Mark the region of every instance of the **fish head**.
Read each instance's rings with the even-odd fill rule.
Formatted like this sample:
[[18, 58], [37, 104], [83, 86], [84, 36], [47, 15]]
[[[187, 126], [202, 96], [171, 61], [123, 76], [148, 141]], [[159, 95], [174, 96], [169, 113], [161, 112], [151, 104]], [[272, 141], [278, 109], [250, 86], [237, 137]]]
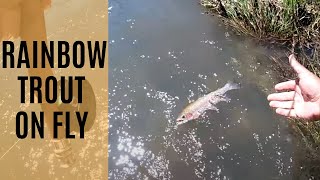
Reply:
[[182, 112], [178, 117], [176, 121], [177, 123], [177, 125], [183, 124], [193, 119], [194, 119], [194, 117], [192, 113], [190, 112]]

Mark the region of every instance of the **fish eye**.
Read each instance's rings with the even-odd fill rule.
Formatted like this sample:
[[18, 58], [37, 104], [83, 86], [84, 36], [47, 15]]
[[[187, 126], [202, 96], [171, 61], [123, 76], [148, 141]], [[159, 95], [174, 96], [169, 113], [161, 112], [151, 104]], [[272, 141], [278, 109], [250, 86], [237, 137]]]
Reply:
[[184, 114], [181, 118], [185, 119], [185, 115]]

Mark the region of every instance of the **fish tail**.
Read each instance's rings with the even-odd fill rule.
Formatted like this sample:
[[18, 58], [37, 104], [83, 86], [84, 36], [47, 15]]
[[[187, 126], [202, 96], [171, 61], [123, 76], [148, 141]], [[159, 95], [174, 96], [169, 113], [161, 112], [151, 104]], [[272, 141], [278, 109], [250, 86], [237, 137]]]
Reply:
[[230, 81], [229, 81], [224, 85], [225, 86], [221, 88], [220, 93], [220, 94], [224, 94], [228, 91], [236, 89], [240, 89], [240, 84]]
[[228, 90], [226, 91], [236, 89], [240, 89], [240, 84], [230, 81], [228, 81], [227, 84], [224, 85], [226, 86], [222, 87]]

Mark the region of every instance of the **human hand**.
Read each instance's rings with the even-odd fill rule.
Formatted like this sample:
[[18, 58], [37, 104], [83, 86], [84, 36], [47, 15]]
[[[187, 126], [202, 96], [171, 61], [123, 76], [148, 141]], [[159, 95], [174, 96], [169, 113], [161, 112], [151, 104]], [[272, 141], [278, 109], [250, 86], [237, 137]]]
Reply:
[[275, 86], [276, 91], [286, 91], [271, 94], [266, 98], [270, 101], [269, 105], [274, 108], [276, 108], [276, 113], [288, 117], [302, 118], [309, 121], [316, 120], [320, 120], [320, 78], [315, 75], [308, 70], [295, 59], [294, 55], [289, 55], [289, 62], [292, 67], [298, 76], [297, 80], [292, 80], [285, 82], [280, 83]]

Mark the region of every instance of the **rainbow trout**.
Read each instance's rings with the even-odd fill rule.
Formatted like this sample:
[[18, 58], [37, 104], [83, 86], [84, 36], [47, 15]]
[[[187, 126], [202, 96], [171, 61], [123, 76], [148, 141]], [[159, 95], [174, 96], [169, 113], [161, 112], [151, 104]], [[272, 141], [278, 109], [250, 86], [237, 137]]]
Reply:
[[214, 110], [218, 112], [219, 112], [219, 110], [215, 105], [220, 102], [228, 102], [231, 100], [224, 94], [228, 91], [235, 89], [239, 89], [241, 85], [232, 82], [228, 82], [225, 86], [200, 98], [195, 101], [191, 103], [181, 112], [176, 121], [178, 126], [179, 125], [180, 125], [192, 120], [199, 118], [199, 116], [203, 115], [207, 110]]

